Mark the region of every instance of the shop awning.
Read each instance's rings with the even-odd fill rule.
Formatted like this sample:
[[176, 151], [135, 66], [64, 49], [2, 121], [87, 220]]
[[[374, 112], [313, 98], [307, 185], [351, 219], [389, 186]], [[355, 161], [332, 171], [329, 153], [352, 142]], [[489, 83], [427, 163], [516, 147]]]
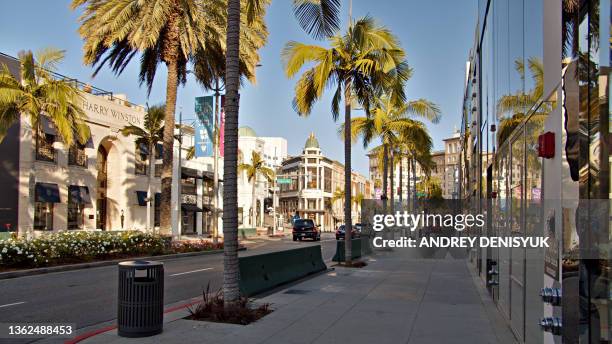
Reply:
[[68, 185], [68, 190], [71, 201], [75, 203], [82, 204], [91, 204], [91, 199], [89, 190], [87, 186]]
[[183, 211], [194, 212], [202, 212], [203, 210], [196, 205], [194, 204], [184, 203], [180, 206]]
[[183, 167], [182, 170], [182, 178], [191, 178], [202, 179], [202, 176], [198, 174], [198, 172], [196, 169]]
[[36, 183], [35, 188], [35, 199], [37, 202], [54, 203], [60, 203], [59, 188], [57, 184], [49, 183]]
[[136, 191], [136, 194], [139, 207], [140, 206], [146, 206], [147, 204], [147, 192], [145, 191]]

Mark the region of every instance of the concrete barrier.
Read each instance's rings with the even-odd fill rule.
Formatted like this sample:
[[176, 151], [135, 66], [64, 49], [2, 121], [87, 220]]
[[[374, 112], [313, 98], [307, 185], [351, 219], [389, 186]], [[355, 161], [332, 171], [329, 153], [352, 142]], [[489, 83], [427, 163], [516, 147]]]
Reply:
[[240, 291], [243, 296], [251, 296], [271, 289], [283, 284], [294, 281], [311, 274], [328, 269], [322, 258], [320, 245], [315, 245], [294, 249], [261, 254], [244, 257], [239, 257], [240, 281]]
[[240, 238], [245, 239], [249, 237], [256, 237], [257, 235], [257, 228], [239, 228], [239, 234]]
[[[362, 238], [352, 238], [351, 255], [352, 259], [358, 258], [366, 254], [362, 252]], [[345, 262], [345, 244], [344, 240], [337, 240], [336, 243], [337, 243], [336, 252], [332, 260], [336, 262]], [[366, 245], [370, 242], [366, 240]]]

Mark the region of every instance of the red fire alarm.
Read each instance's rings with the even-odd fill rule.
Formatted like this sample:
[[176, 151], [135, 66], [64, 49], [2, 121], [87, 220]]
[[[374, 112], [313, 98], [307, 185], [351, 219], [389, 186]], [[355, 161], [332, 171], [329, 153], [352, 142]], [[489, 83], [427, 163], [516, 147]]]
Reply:
[[548, 159], [553, 158], [555, 153], [555, 147], [554, 138], [555, 136], [553, 132], [547, 132], [538, 136], [538, 156]]

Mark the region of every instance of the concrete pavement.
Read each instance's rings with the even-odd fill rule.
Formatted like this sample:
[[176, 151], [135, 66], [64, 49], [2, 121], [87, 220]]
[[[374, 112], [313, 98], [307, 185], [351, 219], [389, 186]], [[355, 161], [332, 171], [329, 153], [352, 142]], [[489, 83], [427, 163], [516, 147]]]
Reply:
[[[114, 322], [117, 310], [117, 266], [112, 266], [101, 267], [0, 280], [0, 322], [23, 323], [74, 323], [81, 332], [105, 326]], [[223, 254], [180, 258], [164, 261], [165, 273], [165, 304], [168, 306], [200, 295], [209, 281], [213, 290], [222, 286]], [[241, 256], [286, 249], [309, 245], [321, 245], [325, 259], [331, 259], [335, 251], [335, 241], [330, 236], [320, 242], [294, 242], [290, 239], [263, 239], [257, 238], [249, 239], [247, 244], [248, 250], [240, 252]], [[31, 342], [35, 340], [15, 340], [16, 343]]]
[[393, 343], [423, 344], [428, 343], [515, 343], [514, 337], [498, 315], [486, 292], [475, 282], [466, 261], [449, 259], [431, 260], [407, 260], [396, 251], [376, 254], [368, 259], [368, 266], [361, 269], [350, 269], [338, 267], [334, 271], [309, 279], [256, 301], [271, 304], [274, 312], [255, 323], [246, 326], [185, 320], [187, 313], [184, 309], [165, 315], [164, 333], [149, 338], [127, 339], [118, 337], [115, 331], [109, 331], [87, 339], [85, 343], [293, 343]]

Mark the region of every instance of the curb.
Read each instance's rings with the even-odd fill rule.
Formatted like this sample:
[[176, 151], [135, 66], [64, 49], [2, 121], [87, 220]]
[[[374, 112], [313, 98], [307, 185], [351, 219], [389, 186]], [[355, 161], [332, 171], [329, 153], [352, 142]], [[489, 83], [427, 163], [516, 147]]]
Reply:
[[[120, 262], [134, 259], [159, 261], [175, 259], [196, 256], [218, 254], [222, 254], [224, 250], [214, 250], [210, 251], [205, 251], [181, 253], [155, 256], [136, 257], [94, 262], [74, 264], [56, 266], [23, 270], [4, 272], [0, 272], [0, 280], [44, 274], [51, 273], [77, 270], [115, 265]], [[243, 246], [238, 249], [238, 251], [245, 251], [247, 248]]]
[[[75, 344], [85, 340], [103, 333], [117, 329], [117, 324], [115, 324], [96, 329], [79, 335], [74, 338], [68, 340], [63, 343], [65, 344]], [[163, 314], [168, 314], [197, 304], [202, 301], [191, 301], [185, 303], [173, 306], [167, 307], [169, 308], [164, 309]], [[116, 318], [114, 321], [116, 322]]]

